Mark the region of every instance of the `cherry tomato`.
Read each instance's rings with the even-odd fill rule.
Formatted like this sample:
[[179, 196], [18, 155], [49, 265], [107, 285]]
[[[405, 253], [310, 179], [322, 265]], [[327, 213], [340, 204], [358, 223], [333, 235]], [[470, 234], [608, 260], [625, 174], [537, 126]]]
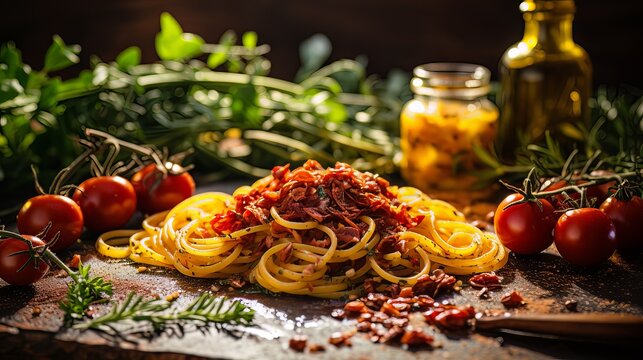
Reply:
[[73, 200], [80, 206], [85, 220], [85, 224], [88, 229], [95, 231], [104, 231], [118, 228], [124, 226], [132, 216], [136, 209], [136, 195], [132, 184], [127, 180], [119, 176], [101, 176], [88, 179], [81, 183], [73, 196]]
[[494, 217], [494, 225], [496, 233], [502, 244], [517, 254], [535, 254], [540, 252], [550, 246], [553, 240], [552, 231], [555, 225], [555, 219], [554, 210], [552, 206], [547, 200], [539, 199], [542, 209], [534, 202], [527, 202], [513, 205], [505, 209], [507, 205], [514, 203], [523, 199], [523, 196], [519, 194], [513, 194], [508, 196], [499, 204]]
[[193, 195], [195, 190], [195, 183], [191, 175], [187, 171], [177, 175], [165, 174], [158, 170], [155, 164], [149, 164], [134, 174], [131, 180], [135, 190], [139, 209], [144, 213], [150, 214], [159, 212], [173, 208], [177, 204]]
[[40, 195], [30, 199], [23, 205], [18, 214], [17, 219], [17, 226], [19, 231], [24, 234], [35, 235], [39, 235], [51, 221], [51, 226], [46, 235], [41, 238], [46, 242], [51, 241], [57, 233], [61, 233], [58, 239], [50, 248], [54, 251], [58, 251], [66, 248], [70, 246], [81, 236], [84, 224], [83, 215], [79, 206], [71, 199], [67, 197], [59, 195]]
[[[29, 285], [34, 283], [43, 277], [49, 271], [49, 266], [44, 260], [37, 258], [30, 260], [30, 254], [20, 254], [12, 255], [17, 252], [24, 251], [29, 249], [28, 245], [19, 239], [11, 238], [0, 240], [0, 277], [9, 284], [18, 285]], [[29, 235], [21, 235], [26, 239], [32, 242], [33, 246], [41, 246], [45, 244], [43, 241], [36, 237]], [[28, 264], [22, 268], [25, 263]]]
[[598, 209], [592, 208], [582, 208], [565, 212], [560, 218], [557, 223], [554, 232], [554, 241], [559, 252], [563, 258], [574, 265], [585, 266], [590, 266], [598, 264], [605, 261], [614, 253], [616, 246], [615, 226], [607, 215]]
[[600, 210], [607, 214], [614, 224], [616, 231], [617, 249], [627, 251], [640, 251], [643, 247], [643, 199], [638, 196], [634, 196], [629, 200], [619, 200], [611, 196], [600, 205]]

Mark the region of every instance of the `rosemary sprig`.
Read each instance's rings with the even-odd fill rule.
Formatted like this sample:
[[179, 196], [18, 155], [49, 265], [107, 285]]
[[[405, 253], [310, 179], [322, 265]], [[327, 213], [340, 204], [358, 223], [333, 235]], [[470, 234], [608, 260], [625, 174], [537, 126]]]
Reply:
[[183, 309], [176, 311], [169, 311], [173, 305], [167, 301], [155, 299], [146, 300], [132, 291], [121, 304], [115, 302], [110, 311], [99, 317], [73, 326], [77, 329], [92, 329], [107, 332], [113, 332], [116, 324], [143, 323], [152, 327], [156, 332], [170, 325], [186, 322], [193, 322], [199, 325], [219, 324], [224, 323], [236, 325], [250, 325], [254, 317], [254, 311], [237, 300], [232, 301], [206, 293], [202, 294], [189, 305]]
[[92, 277], [89, 273], [91, 267], [88, 265], [79, 264], [78, 272], [69, 274], [73, 280], [68, 285], [68, 289], [65, 300], [60, 302], [59, 306], [65, 313], [65, 318], [67, 322], [82, 319], [91, 305], [104, 302], [111, 296], [113, 291], [111, 282], [107, 281], [101, 277]]

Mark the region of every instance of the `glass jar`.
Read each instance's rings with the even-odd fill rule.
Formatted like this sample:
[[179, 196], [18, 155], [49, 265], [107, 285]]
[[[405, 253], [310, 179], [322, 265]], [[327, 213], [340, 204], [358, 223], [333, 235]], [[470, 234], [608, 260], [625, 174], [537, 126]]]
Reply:
[[499, 112], [495, 105], [486, 98], [489, 91], [490, 70], [482, 66], [471, 64], [447, 63], [432, 63], [416, 67], [413, 72], [414, 76], [411, 82], [411, 88], [415, 95], [404, 107], [401, 114], [401, 144], [402, 156], [400, 164], [402, 176], [409, 184], [429, 193], [442, 192], [469, 191], [477, 180], [472, 172], [482, 168], [474, 152], [474, 145], [490, 151], [493, 144]]
[[589, 100], [591, 89], [592, 66], [588, 54], [574, 42], [572, 35], [572, 25], [575, 9], [574, 0], [525, 0], [520, 5], [525, 23], [524, 34], [522, 40], [509, 48], [504, 54], [499, 65], [501, 85], [498, 99], [501, 111], [498, 133], [496, 140], [496, 152], [505, 163], [513, 163], [516, 157], [528, 144], [542, 142], [548, 132], [563, 148], [564, 152], [569, 152], [572, 148], [581, 144], [589, 124]]

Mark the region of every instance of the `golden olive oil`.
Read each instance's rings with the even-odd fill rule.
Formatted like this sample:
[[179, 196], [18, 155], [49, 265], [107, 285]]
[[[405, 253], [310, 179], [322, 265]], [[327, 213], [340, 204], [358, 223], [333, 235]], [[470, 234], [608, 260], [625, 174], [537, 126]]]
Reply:
[[581, 47], [574, 43], [572, 36], [572, 23], [575, 6], [572, 0], [557, 0], [553, 1], [527, 0], [520, 5], [525, 22], [525, 32], [522, 40], [508, 49], [503, 56], [499, 64], [501, 84], [499, 99], [501, 113], [496, 140], [496, 150], [501, 159], [511, 163], [515, 158], [517, 151], [526, 144], [542, 141], [547, 131], [564, 146], [570, 147], [583, 140], [583, 130], [587, 127], [589, 119], [588, 101], [591, 91], [592, 66], [588, 55]]

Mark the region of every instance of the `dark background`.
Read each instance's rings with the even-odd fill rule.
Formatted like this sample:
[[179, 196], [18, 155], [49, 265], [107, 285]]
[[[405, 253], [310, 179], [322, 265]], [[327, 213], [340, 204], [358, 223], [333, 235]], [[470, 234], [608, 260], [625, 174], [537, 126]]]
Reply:
[[[497, 62], [506, 48], [520, 39], [524, 28], [517, 0], [373, 0], [369, 1], [331, 0], [318, 1], [280, 0], [211, 1], [203, 0], [171, 1], [164, 0], [72, 1], [25, 1], [4, 2], [0, 11], [0, 42], [13, 40], [23, 52], [24, 60], [37, 68], [42, 67], [42, 59], [54, 33], [60, 34], [65, 42], [83, 45], [82, 62], [75, 67], [76, 71], [87, 67], [90, 54], [95, 54], [104, 60], [112, 60], [123, 49], [133, 44], [142, 47], [144, 62], [155, 61], [154, 37], [159, 28], [159, 14], [167, 10], [176, 17], [186, 31], [199, 34], [209, 42], [216, 42], [225, 30], [231, 29], [239, 33], [254, 29], [259, 35], [259, 41], [273, 46], [269, 57], [273, 64], [272, 75], [290, 80], [299, 66], [298, 47], [303, 40], [316, 33], [324, 33], [331, 39], [333, 46], [333, 59], [366, 55], [369, 60], [369, 72], [385, 75], [390, 69], [397, 68], [409, 71], [417, 64], [436, 61], [474, 62], [488, 66], [496, 74]], [[575, 40], [588, 51], [594, 64], [594, 84], [613, 84], [626, 83], [643, 87], [641, 44], [643, 1], [604, 1], [578, 0], [574, 32]]]

